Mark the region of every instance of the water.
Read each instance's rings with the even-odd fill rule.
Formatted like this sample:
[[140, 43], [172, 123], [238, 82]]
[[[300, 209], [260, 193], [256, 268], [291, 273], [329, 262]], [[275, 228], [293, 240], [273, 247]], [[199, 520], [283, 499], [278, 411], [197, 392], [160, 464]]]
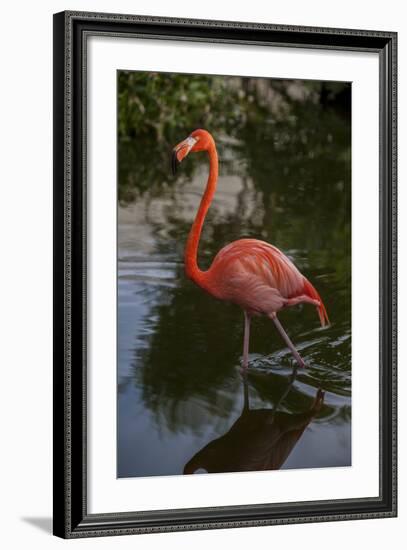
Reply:
[[[118, 477], [291, 468], [351, 466], [351, 386], [350, 161], [349, 119], [339, 112], [320, 110], [317, 124], [307, 124], [303, 136], [297, 126], [287, 133], [283, 148], [273, 136], [284, 136], [278, 128], [259, 139], [248, 127], [238, 140], [220, 139], [220, 173], [218, 189], [204, 226], [199, 253], [199, 264], [204, 270], [221, 246], [241, 237], [255, 237], [276, 245], [288, 255], [322, 294], [332, 325], [321, 330], [314, 307], [298, 306], [281, 312], [279, 317], [308, 366], [296, 373], [293, 360], [271, 321], [265, 318], [253, 319], [250, 346], [250, 365], [247, 377], [240, 375], [243, 335], [243, 314], [239, 308], [213, 299], [184, 277], [183, 248], [206, 181], [207, 167], [205, 157], [185, 160], [193, 166], [187, 177], [182, 174], [166, 185], [151, 185], [151, 189], [123, 201], [118, 210]], [[123, 178], [132, 175], [132, 153], [139, 145], [127, 140], [118, 152], [129, 167]], [[298, 139], [305, 141], [303, 151], [298, 151]]]

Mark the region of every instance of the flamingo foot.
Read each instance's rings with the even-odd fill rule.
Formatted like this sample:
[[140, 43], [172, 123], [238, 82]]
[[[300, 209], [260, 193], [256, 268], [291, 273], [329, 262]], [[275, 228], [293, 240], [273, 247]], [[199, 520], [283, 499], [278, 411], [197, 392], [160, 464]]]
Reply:
[[320, 412], [321, 409], [324, 402], [325, 392], [320, 388], [318, 388], [317, 392], [312, 405], [311, 410], [316, 413]]

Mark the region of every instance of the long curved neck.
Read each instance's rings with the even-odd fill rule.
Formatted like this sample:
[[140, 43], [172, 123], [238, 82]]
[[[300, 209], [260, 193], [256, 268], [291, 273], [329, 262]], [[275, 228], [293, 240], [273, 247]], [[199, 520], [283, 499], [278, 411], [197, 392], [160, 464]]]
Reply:
[[205, 191], [202, 197], [198, 211], [189, 234], [185, 250], [185, 268], [187, 277], [197, 282], [202, 278], [203, 272], [199, 269], [197, 259], [200, 236], [206, 215], [212, 201], [216, 188], [218, 176], [218, 157], [215, 144], [211, 143], [208, 149], [209, 161], [209, 174]]

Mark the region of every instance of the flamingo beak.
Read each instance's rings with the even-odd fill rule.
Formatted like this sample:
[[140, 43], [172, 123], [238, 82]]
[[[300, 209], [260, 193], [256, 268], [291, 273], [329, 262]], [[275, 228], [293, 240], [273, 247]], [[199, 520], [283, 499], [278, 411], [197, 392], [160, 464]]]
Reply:
[[175, 175], [177, 168], [178, 164], [187, 156], [197, 141], [198, 140], [190, 136], [181, 142], [173, 149], [171, 162], [173, 175]]

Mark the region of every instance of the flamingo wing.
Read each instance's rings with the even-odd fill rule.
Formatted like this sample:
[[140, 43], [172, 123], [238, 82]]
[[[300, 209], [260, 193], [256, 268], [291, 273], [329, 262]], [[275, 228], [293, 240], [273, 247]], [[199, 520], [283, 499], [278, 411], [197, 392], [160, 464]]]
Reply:
[[224, 247], [216, 256], [208, 273], [211, 287], [210, 291], [217, 297], [236, 303], [251, 313], [271, 315], [284, 307], [303, 302], [311, 303], [317, 307], [322, 327], [327, 323], [328, 319], [325, 308], [319, 295], [312, 285], [301, 273], [289, 258], [276, 247], [265, 242], [254, 239], [240, 239]]

